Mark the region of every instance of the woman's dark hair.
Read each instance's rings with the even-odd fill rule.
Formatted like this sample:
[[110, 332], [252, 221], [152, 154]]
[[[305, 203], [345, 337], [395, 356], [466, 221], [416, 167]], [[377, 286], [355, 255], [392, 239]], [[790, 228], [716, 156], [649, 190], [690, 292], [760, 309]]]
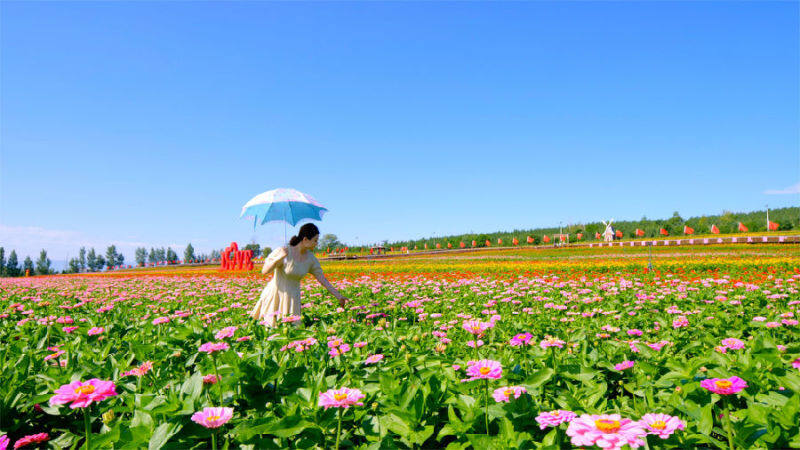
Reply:
[[295, 246], [301, 242], [305, 238], [311, 240], [316, 236], [320, 234], [319, 230], [315, 224], [311, 223], [305, 223], [300, 229], [297, 235], [293, 236], [288, 243], [292, 246]]

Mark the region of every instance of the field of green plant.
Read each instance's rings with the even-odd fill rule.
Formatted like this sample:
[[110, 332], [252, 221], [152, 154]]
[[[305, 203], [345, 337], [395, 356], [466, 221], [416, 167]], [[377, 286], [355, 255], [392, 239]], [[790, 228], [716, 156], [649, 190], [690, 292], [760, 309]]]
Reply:
[[751, 256], [748, 265], [736, 257], [719, 256], [682, 271], [677, 261], [656, 272], [615, 265], [608, 253], [574, 264], [533, 266], [536, 270], [488, 258], [456, 273], [426, 269], [428, 262], [407, 260], [402, 270], [370, 272], [371, 265], [345, 266], [348, 262], [323, 265], [336, 286], [353, 301], [342, 308], [314, 281], [304, 285], [302, 317], [285, 317], [280, 328], [267, 329], [247, 316], [267, 279], [251, 274], [236, 276], [186, 270], [171, 275], [55, 276], [0, 280], [0, 448], [115, 448], [119, 449], [420, 448], [800, 448], [800, 344], [797, 339], [800, 298], [800, 270], [793, 256], [782, 249], [771, 257]]

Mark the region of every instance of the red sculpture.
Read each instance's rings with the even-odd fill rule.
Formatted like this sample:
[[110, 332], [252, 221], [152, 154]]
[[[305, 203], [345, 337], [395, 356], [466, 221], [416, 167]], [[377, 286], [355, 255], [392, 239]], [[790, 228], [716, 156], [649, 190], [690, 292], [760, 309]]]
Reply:
[[221, 264], [221, 270], [228, 270], [232, 271], [237, 270], [254, 270], [254, 265], [252, 260], [253, 250], [239, 250], [236, 242], [232, 242], [222, 253]]

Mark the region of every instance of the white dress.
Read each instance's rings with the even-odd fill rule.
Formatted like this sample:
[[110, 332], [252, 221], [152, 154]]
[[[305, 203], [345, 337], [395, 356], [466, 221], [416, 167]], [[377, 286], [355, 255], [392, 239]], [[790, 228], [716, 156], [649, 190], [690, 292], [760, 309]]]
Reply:
[[283, 317], [301, 314], [301, 292], [300, 283], [303, 277], [310, 272], [316, 276], [323, 275], [320, 263], [312, 252], [307, 252], [303, 258], [293, 246], [285, 246], [273, 250], [265, 260], [262, 270], [273, 270], [274, 276], [266, 285], [253, 309], [250, 313], [251, 317], [257, 320], [263, 320], [266, 326], [273, 326], [280, 322]]

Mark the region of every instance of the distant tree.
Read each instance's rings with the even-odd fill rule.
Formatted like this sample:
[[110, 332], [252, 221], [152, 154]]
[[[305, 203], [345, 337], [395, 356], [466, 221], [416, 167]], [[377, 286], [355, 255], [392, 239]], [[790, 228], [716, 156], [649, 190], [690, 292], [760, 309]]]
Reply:
[[81, 247], [79, 251], [78, 261], [80, 270], [79, 271], [85, 270], [86, 268], [86, 251], [85, 247]]
[[68, 270], [63, 271], [66, 273], [79, 273], [81, 270], [80, 258], [70, 258], [68, 266]]
[[158, 262], [157, 255], [155, 249], [151, 247], [148, 257], [148, 262], [150, 263], [154, 263]]
[[118, 253], [115, 261], [115, 265], [117, 265], [121, 266], [124, 264], [125, 258], [123, 254], [122, 253]]
[[6, 264], [6, 274], [11, 277], [15, 277], [20, 275], [20, 269], [17, 255], [15, 250], [12, 249]]
[[166, 253], [166, 262], [167, 260], [170, 264], [171, 263], [177, 260], [178, 258], [177, 254], [170, 248], [167, 248]]
[[193, 246], [189, 243], [186, 248], [184, 252], [184, 262], [188, 262], [192, 261], [196, 258], [195, 255]]
[[25, 261], [24, 259], [23, 265], [22, 274], [28, 274], [33, 275], [34, 273], [34, 266], [33, 262], [30, 257], [31, 256], [26, 256]]
[[273, 249], [270, 247], [263, 247], [265, 248], [261, 249], [261, 254], [265, 257], [272, 253]]
[[42, 249], [39, 258], [36, 263], [36, 273], [39, 275], [46, 275], [51, 273], [51, 260], [47, 256], [46, 250]]
[[87, 266], [89, 271], [92, 272], [96, 271], [97, 269], [98, 260], [94, 248], [91, 248], [88, 253], [87, 258]]
[[163, 248], [159, 248], [155, 249], [156, 259], [156, 261], [161, 262], [163, 262], [167, 260], [166, 254], [166, 250], [162, 247]]
[[111, 245], [107, 247], [105, 259], [106, 259], [106, 263], [109, 269], [114, 266], [115, 266], [118, 258], [118, 254], [115, 245]]
[[324, 234], [318, 243], [318, 247], [322, 249], [343, 247], [343, 245], [338, 239], [338, 237], [334, 234]]
[[3, 247], [0, 247], [0, 277], [6, 276], [5, 275], [6, 270], [5, 263], [6, 265], [5, 256], [5, 251]]
[[259, 256], [260, 256], [261, 252], [260, 244], [255, 243], [251, 243], [247, 245], [241, 250], [252, 250], [254, 259], [255, 258]]
[[211, 259], [220, 259], [221, 257], [221, 252], [218, 250], [212, 250], [211, 253]]
[[101, 271], [104, 266], [106, 265], [106, 261], [102, 255], [97, 255], [96, 263], [95, 266], [95, 270], [97, 271]]
[[147, 259], [147, 249], [143, 247], [140, 247], [135, 249], [135, 260], [138, 266], [143, 266], [145, 263]]

